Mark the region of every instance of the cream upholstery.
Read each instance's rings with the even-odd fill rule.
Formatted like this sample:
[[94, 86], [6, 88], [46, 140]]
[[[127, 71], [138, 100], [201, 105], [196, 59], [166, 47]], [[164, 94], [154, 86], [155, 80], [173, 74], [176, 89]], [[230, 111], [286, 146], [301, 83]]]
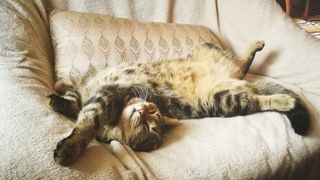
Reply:
[[[3, 0], [0, 4], [0, 122], [0, 179], [320, 179], [320, 69], [319, 62], [320, 42], [305, 32], [291, 21], [273, 0], [141, 0], [134, 1], [120, 0], [49, 0], [45, 1]], [[268, 112], [230, 118], [207, 118], [199, 120], [182, 120], [180, 125], [168, 133], [163, 145], [157, 150], [150, 152], [134, 152], [115, 141], [108, 145], [98, 143], [93, 141], [79, 159], [70, 167], [61, 167], [53, 161], [53, 151], [57, 143], [71, 132], [74, 123], [65, 117], [53, 112], [45, 106], [46, 96], [53, 92], [54, 72], [54, 57], [49, 25], [49, 13], [54, 9], [69, 10], [90, 13], [98, 13], [117, 17], [134, 19], [145, 22], [162, 22], [201, 25], [207, 27], [237, 54], [241, 54], [253, 40], [262, 39], [266, 42], [265, 49], [256, 56], [252, 66], [250, 78], [267, 78], [282, 84], [299, 94], [310, 111], [312, 119], [310, 130], [306, 136], [300, 136], [294, 133], [288, 120], [284, 115], [276, 112]], [[145, 43], [140, 41], [141, 47]], [[109, 56], [117, 54], [113, 52]]]

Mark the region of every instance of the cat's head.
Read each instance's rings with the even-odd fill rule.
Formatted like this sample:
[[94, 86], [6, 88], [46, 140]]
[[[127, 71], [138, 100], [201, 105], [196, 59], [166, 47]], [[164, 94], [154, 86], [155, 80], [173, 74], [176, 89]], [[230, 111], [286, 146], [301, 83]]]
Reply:
[[145, 100], [138, 98], [131, 98], [128, 102], [124, 108], [119, 120], [119, 123], [113, 128], [109, 129], [108, 138], [120, 141], [122, 144], [126, 144], [134, 150], [141, 151], [147, 151], [152, 150], [160, 146], [162, 142], [163, 136], [165, 132], [169, 127], [177, 125], [178, 121], [175, 119], [166, 117], [161, 114], [158, 108], [154, 103], [145, 101]]

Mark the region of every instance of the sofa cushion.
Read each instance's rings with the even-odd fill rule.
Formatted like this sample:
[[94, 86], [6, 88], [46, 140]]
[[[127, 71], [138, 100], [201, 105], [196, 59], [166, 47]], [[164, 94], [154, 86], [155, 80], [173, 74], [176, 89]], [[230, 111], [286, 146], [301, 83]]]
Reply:
[[150, 22], [146, 23], [133, 20], [98, 14], [67, 11], [53, 11], [50, 16], [51, 32], [53, 44], [55, 52], [55, 63], [56, 79], [61, 79], [70, 80], [74, 85], [78, 86], [84, 83], [99, 71], [109, 66], [113, 66], [123, 62], [146, 61], [150, 61], [160, 59], [167, 59], [183, 57], [187, 56], [194, 47], [205, 42], [220, 44], [215, 35], [208, 29], [203, 26], [189, 25], [185, 24], [161, 23]]

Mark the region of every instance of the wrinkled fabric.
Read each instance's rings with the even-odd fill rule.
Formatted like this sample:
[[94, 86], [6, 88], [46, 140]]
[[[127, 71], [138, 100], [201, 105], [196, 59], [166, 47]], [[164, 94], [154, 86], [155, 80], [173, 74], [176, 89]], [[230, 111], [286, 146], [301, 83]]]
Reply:
[[[130, 1], [120, 0], [75, 0], [23, 1], [5, 0], [0, 2], [0, 104], [0, 148], [0, 179], [54, 179], [58, 178], [73, 179], [221, 179], [320, 179], [320, 122], [320, 70], [317, 62], [320, 50], [320, 43], [297, 26], [285, 15], [274, 1], [268, 0], [202, 0], [153, 0]], [[46, 96], [53, 92], [52, 87], [54, 79], [53, 66], [53, 51], [49, 31], [48, 15], [53, 8], [76, 11], [100, 13], [146, 21], [185, 23], [206, 26], [219, 36], [224, 43], [239, 55], [256, 39], [263, 39], [266, 43], [265, 49], [258, 53], [250, 71], [254, 79], [267, 77], [286, 86], [300, 95], [311, 113], [312, 119], [310, 131], [303, 137], [294, 133], [287, 118], [282, 114], [274, 112], [259, 113], [243, 117], [223, 118], [207, 118], [200, 120], [182, 120], [180, 125], [170, 131], [167, 135], [162, 146], [155, 151], [142, 153], [134, 152], [114, 141], [109, 145], [92, 142], [79, 159], [69, 167], [61, 167], [53, 161], [53, 151], [58, 141], [65, 137], [71, 132], [73, 124], [70, 120], [50, 110], [45, 106]]]

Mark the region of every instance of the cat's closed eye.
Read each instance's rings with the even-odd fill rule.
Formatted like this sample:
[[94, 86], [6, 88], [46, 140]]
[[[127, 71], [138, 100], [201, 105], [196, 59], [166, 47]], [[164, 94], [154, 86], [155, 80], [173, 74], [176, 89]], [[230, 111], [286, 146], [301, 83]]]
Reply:
[[160, 129], [156, 127], [152, 127], [151, 129], [152, 131], [157, 133], [160, 134], [161, 134], [161, 129]]

